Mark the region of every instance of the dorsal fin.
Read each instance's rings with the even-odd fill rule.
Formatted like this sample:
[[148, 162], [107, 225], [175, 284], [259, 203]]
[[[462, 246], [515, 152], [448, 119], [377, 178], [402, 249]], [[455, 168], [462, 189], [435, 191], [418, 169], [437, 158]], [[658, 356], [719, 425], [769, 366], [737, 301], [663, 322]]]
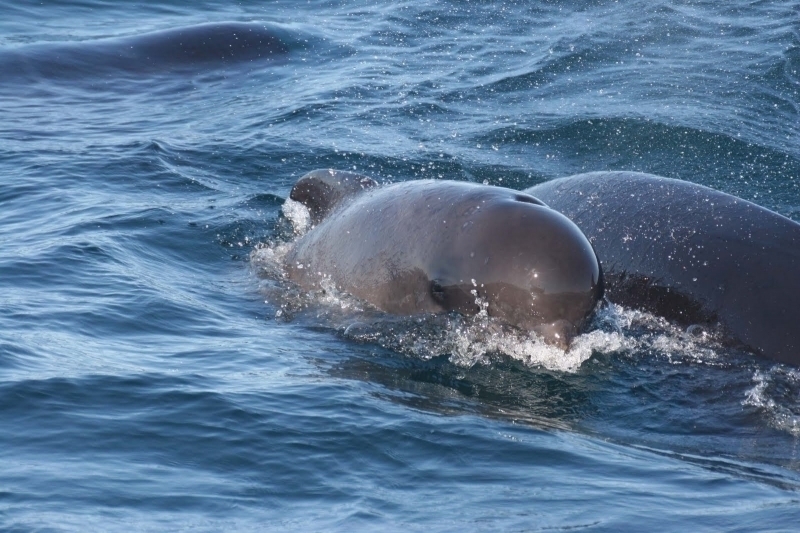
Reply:
[[338, 205], [344, 200], [357, 194], [364, 190], [379, 185], [374, 179], [357, 173], [328, 169], [320, 169], [308, 173], [300, 178], [291, 190], [290, 198], [305, 205], [309, 209], [313, 223], [317, 224]]

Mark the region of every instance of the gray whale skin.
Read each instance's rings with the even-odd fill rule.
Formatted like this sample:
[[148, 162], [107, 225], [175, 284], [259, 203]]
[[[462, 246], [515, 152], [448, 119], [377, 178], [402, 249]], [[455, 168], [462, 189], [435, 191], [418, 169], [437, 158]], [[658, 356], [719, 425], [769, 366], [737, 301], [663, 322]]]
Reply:
[[800, 367], [800, 224], [752, 203], [706, 187], [683, 181], [634, 172], [594, 172], [549, 181], [525, 190], [575, 222], [593, 244], [603, 268], [608, 298], [620, 304], [642, 308], [685, 325], [698, 324], [721, 325], [726, 338], [743, 344], [766, 358]]
[[294, 186], [289, 197], [308, 206], [314, 227], [295, 242], [284, 260], [288, 277], [306, 290], [320, 288], [325, 277], [337, 287], [389, 313], [407, 315], [453, 311], [473, 315], [481, 310], [477, 302], [484, 302], [488, 314], [521, 329], [538, 333], [547, 341], [564, 348], [583, 325], [604, 293], [599, 262], [588, 240], [569, 219], [527, 194], [504, 188], [453, 181], [412, 181], [380, 186], [370, 178], [345, 171], [317, 170], [303, 176]]

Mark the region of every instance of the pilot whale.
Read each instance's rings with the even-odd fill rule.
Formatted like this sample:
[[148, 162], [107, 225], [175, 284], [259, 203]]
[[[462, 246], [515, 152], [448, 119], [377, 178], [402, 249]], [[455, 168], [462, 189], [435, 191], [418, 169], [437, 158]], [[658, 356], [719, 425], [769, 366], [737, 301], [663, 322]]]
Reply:
[[293, 187], [289, 197], [309, 208], [314, 227], [296, 241], [284, 259], [288, 278], [307, 290], [320, 289], [328, 279], [338, 288], [391, 314], [409, 315], [452, 311], [472, 316], [484, 308], [487, 314], [513, 326], [537, 333], [549, 342], [564, 347], [581, 328], [604, 293], [600, 265], [590, 243], [573, 222], [530, 195], [505, 188], [451, 181], [412, 181], [380, 186], [371, 178], [344, 171], [320, 170], [304, 175]]
[[800, 224], [748, 201], [702, 186], [683, 181], [634, 172], [594, 172], [549, 181], [524, 190], [573, 220], [593, 244], [604, 270], [608, 299], [624, 305], [642, 308], [682, 324], [721, 325], [725, 337], [742, 343], [764, 357], [800, 367]]
[[2, 83], [24, 79], [77, 79], [118, 76], [178, 72], [197, 72], [236, 65], [249, 65], [276, 60], [285, 56], [289, 51], [284, 32], [272, 25], [254, 22], [213, 22], [149, 32], [135, 35], [75, 41], [32, 44], [0, 51], [0, 69], [3, 73]]

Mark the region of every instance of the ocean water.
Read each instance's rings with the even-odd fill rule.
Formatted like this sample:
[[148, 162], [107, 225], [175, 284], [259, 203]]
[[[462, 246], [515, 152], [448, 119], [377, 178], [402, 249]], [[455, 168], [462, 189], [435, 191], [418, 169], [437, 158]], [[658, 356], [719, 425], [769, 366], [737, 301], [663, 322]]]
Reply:
[[329, 167], [360, 171], [386, 182], [432, 178], [483, 182], [520, 189], [557, 177], [594, 170], [636, 170], [692, 181], [740, 196], [800, 221], [800, 9], [796, 1], [408, 1], [140, 2], [95, 0], [35, 2], [22, 0], [0, 4], [0, 529], [8, 531], [250, 531], [531, 531], [565, 529], [600, 531], [796, 531], [800, 509], [800, 371], [689, 334], [657, 318], [610, 304], [570, 353], [554, 352], [531, 340], [499, 334], [483, 323], [452, 317], [407, 320], [382, 316], [343, 295], [303, 296], [263, 272], [293, 234], [282, 207], [294, 180], [311, 169]]

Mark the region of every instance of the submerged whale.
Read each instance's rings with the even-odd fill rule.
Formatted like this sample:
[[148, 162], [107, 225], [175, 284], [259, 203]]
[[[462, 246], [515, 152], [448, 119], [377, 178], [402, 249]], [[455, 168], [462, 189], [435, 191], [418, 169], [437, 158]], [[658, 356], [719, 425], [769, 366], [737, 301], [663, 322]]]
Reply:
[[413, 181], [380, 186], [371, 178], [348, 172], [319, 169], [304, 176], [294, 185], [289, 198], [307, 206], [315, 226], [293, 244], [284, 261], [289, 278], [307, 290], [322, 288], [328, 279], [339, 289], [368, 302], [386, 312], [405, 315], [453, 311], [464, 314], [477, 314], [483, 306], [487, 314], [524, 330], [536, 332], [550, 342], [565, 347], [582, 326], [603, 294], [600, 265], [588, 240], [570, 220], [529, 195], [505, 188], [450, 181]]
[[219, 67], [275, 59], [287, 53], [288, 48], [274, 28], [263, 23], [245, 22], [220, 22], [201, 24], [145, 33], [131, 36], [106, 38], [82, 41], [36, 44], [0, 50], [0, 69], [4, 74], [4, 82], [13, 77], [44, 78], [77, 78], [92, 77], [102, 74], [126, 73], [130, 74], [166, 72]]
[[743, 344], [770, 359], [800, 367], [800, 224], [745, 200], [702, 186], [682, 181], [634, 172], [597, 172], [556, 179], [525, 190], [573, 220], [593, 244], [603, 267], [608, 299], [624, 305], [643, 308], [682, 324], [721, 325], [725, 336]]

